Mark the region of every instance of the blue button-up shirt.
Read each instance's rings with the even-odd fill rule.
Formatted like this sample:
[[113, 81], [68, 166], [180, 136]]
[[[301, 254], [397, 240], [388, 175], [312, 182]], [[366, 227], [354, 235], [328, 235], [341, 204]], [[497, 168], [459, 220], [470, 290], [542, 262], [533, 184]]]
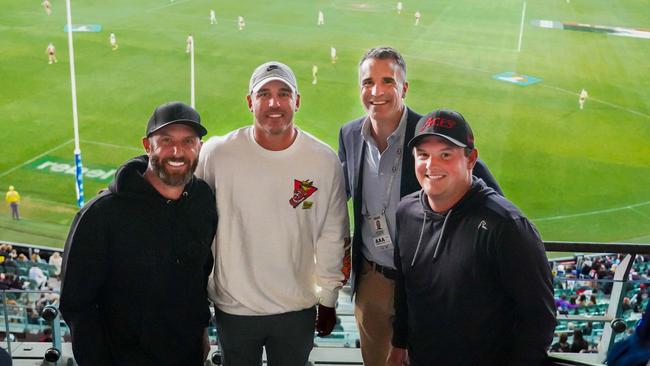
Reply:
[[[396, 215], [397, 206], [400, 200], [400, 187], [402, 158], [404, 141], [404, 136], [406, 128], [407, 111], [405, 107], [398, 126], [388, 139], [388, 146], [381, 154], [371, 134], [371, 122], [368, 117], [364, 122], [361, 130], [366, 146], [365, 157], [363, 162], [362, 206], [361, 211], [364, 217], [361, 224], [361, 232], [364, 245], [362, 249], [362, 253], [366, 259], [390, 268], [394, 268], [393, 245], [377, 247], [373, 244], [374, 230], [368, 225], [367, 216], [379, 216], [384, 208], [390, 238], [394, 241], [396, 237], [395, 233]], [[387, 190], [392, 177], [393, 181], [386, 198]]]

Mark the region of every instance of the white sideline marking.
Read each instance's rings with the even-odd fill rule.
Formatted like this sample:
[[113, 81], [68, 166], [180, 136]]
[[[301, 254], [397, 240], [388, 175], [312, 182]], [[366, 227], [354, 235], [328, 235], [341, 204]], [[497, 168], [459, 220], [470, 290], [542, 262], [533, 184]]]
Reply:
[[28, 164], [64, 146], [74, 141], [74, 139], [71, 139], [57, 146], [38, 155], [12, 168], [11, 168], [4, 172], [0, 173], [0, 177], [2, 177]]
[[643, 206], [650, 205], [650, 201], [614, 208], [592, 211], [581, 213], [555, 216], [532, 219], [530, 220], [535, 222], [543, 221], [562, 220], [562, 219], [579, 217], [596, 215], [626, 210], [631, 210], [635, 212], [644, 216], [648, 216], [646, 214], [639, 211], [634, 208]]
[[629, 208], [633, 211], [647, 218], [650, 218], [650, 215], [646, 214], [646, 213], [635, 208]]
[[55, 205], [62, 206], [75, 209], [79, 209], [78, 208], [76, 204], [71, 204], [63, 202], [45, 199], [43, 198], [34, 197], [30, 197], [30, 201], [41, 202]]
[[[642, 117], [650, 119], [650, 115], [625, 107], [612, 103], [589, 96], [589, 100], [609, 106], [613, 108], [629, 112], [630, 113], [635, 114]], [[543, 87], [549, 88], [564, 92], [572, 95], [579, 96], [579, 93], [573, 91], [558, 87], [549, 85], [548, 84], [540, 83], [539, 85]]]
[[149, 12], [158, 10], [173, 6], [179, 4], [189, 2], [189, 0], [184, 0], [186, 1], [175, 1], [171, 2], [168, 4], [156, 7], [151, 8], [148, 10]]
[[520, 27], [518, 42], [517, 52], [521, 52], [523, 36], [525, 18], [526, 8], [526, 1], [524, 1], [523, 4]]
[[120, 145], [88, 140], [80, 140], [80, 142], [84, 143], [97, 145], [106, 147], [110, 147], [123, 149], [127, 149], [144, 153], [144, 148], [137, 148], [132, 146]]
[[[434, 63], [436, 63], [459, 69], [487, 74], [491, 74], [492, 70], [486, 70], [474, 67], [462, 66], [456, 63], [443, 61], [439, 59], [430, 58], [422, 56], [414, 55], [403, 53], [403, 55], [406, 55], [413, 59], [418, 59]], [[613, 108], [628, 112], [642, 117], [650, 119], [650, 114], [646, 114], [642, 112], [625, 107], [590, 96], [589, 100], [609, 106]], [[543, 87], [548, 88], [572, 95], [579, 96], [579, 93], [559, 87], [550, 85], [544, 82], [537, 84]]]

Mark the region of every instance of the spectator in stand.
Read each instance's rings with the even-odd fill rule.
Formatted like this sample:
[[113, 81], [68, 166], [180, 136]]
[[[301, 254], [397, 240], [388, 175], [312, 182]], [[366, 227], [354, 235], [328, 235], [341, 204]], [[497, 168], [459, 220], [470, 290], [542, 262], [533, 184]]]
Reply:
[[16, 260], [15, 260], [10, 257], [9, 258], [5, 260], [4, 264], [5, 270], [8, 273], [17, 273], [17, 265]]
[[22, 290], [24, 286], [24, 282], [17, 276], [13, 274], [7, 274], [6, 276], [6, 280], [9, 284], [9, 288], [11, 289], [15, 289]]
[[[155, 110], [149, 120], [142, 142], [146, 154], [133, 158], [119, 168], [109, 190], [102, 192], [80, 210], [74, 219], [65, 246], [62, 275], [60, 311], [71, 331], [74, 356], [79, 365], [203, 365], [209, 351], [208, 328], [210, 317], [207, 289], [208, 276], [212, 267], [211, 242], [216, 230], [217, 216], [214, 197], [208, 185], [193, 175], [197, 163], [202, 138], [207, 133], [196, 110], [180, 102], [163, 104]], [[252, 271], [248, 266], [241, 271]]]
[[331, 148], [294, 125], [294, 116], [300, 105], [300, 97], [294, 72], [286, 65], [272, 60], [258, 66], [251, 77], [246, 99], [253, 116], [253, 124], [233, 131], [224, 138], [213, 138], [206, 143], [200, 157], [196, 175], [204, 178], [215, 191], [217, 207], [221, 222], [215, 238], [215, 268], [210, 280], [209, 292], [215, 304], [215, 317], [223, 360], [226, 365], [261, 365], [264, 347], [270, 365], [305, 366], [313, 346], [314, 328], [322, 336], [330, 335], [336, 323], [335, 301], [349, 274], [348, 243], [348, 219], [342, 166]]
[[641, 308], [645, 299], [646, 297], [647, 299], [647, 293], [643, 291], [638, 291], [640, 292], [636, 293], [630, 302], [631, 307], [634, 312], [639, 313], [641, 312]]
[[21, 262], [28, 262], [29, 260], [27, 256], [25, 254], [21, 253], [20, 253], [17, 258], [18, 261]]
[[583, 307], [587, 306], [587, 297], [584, 293], [580, 295], [576, 301], [576, 303], [578, 306], [579, 307]]
[[11, 245], [7, 244], [1, 244], [0, 247], [0, 256], [7, 257], [9, 254], [11, 250]]
[[554, 343], [551, 347], [550, 351], [553, 352], [570, 352], [571, 346], [568, 341], [568, 337], [566, 333], [561, 333], [563, 334], [560, 334], [558, 342]]
[[36, 289], [40, 289], [46, 282], [47, 284], [47, 279], [48, 277], [46, 276], [41, 268], [35, 265], [30, 268], [29, 273], [29, 280], [35, 283], [35, 287]]
[[48, 261], [50, 265], [55, 267], [56, 269], [54, 275], [55, 276], [56, 276], [60, 275], [62, 263], [62, 259], [63, 259], [59, 252], [55, 252], [50, 256], [49, 261]]
[[589, 348], [589, 345], [587, 341], [583, 338], [583, 334], [581, 330], [577, 329], [574, 332], [573, 337], [573, 341], [571, 345], [570, 352], [577, 353], [583, 353], [588, 352]]
[[33, 252], [30, 257], [30, 261], [35, 264], [37, 263], [41, 263], [42, 261], [39, 254], [37, 252]]
[[29, 306], [31, 307], [26, 307], [26, 311], [27, 319], [28, 324], [39, 324], [39, 321], [41, 317], [39, 313], [35, 311], [33, 307]]
[[48, 327], [49, 328], [44, 329], [42, 334], [39, 338], [39, 342], [48, 342], [48, 343], [53, 341], [52, 333], [52, 329]]
[[590, 306], [598, 305], [597, 304], [597, 298], [595, 294], [592, 294], [590, 297], [588, 304]]
[[36, 248], [34, 250], [33, 248], [33, 253], [36, 254], [37, 262], [40, 263], [46, 264], [47, 262], [43, 259], [41, 258], [40, 253], [40, 249]]
[[[437, 110], [421, 118], [416, 127], [416, 135], [408, 142], [409, 152], [413, 154], [416, 176], [423, 189], [403, 198], [398, 205], [394, 259], [397, 270], [395, 285], [395, 312], [392, 345], [386, 365], [400, 366], [409, 361], [412, 366], [437, 365], [480, 365], [536, 366], [544, 363], [556, 323], [551, 273], [542, 241], [536, 229], [515, 206], [471, 173], [479, 155], [471, 129], [462, 115], [451, 110]], [[457, 296], [467, 291], [473, 296]]]
[[0, 290], [5, 290], [10, 288], [11, 282], [7, 277], [7, 275], [3, 272], [4, 273], [0, 273]]
[[624, 297], [622, 305], [622, 311], [627, 311], [632, 309], [631, 301], [630, 298], [626, 297]]
[[566, 300], [567, 296], [562, 294], [560, 298], [555, 300], [555, 305], [557, 309], [560, 314], [567, 314], [569, 313], [569, 309], [574, 309], [577, 307], [575, 304], [571, 304], [570, 302]]

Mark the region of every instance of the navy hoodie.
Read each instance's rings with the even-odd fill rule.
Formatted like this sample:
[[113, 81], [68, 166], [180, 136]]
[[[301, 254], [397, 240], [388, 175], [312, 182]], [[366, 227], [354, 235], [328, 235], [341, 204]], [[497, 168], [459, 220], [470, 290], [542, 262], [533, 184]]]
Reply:
[[212, 267], [211, 243], [215, 232], [217, 219], [214, 196], [208, 185], [198, 178], [192, 178], [178, 200], [164, 199], [143, 176], [149, 162], [145, 155], [131, 160], [120, 168], [110, 188], [86, 204], [75, 217], [66, 242], [62, 273], [61, 312], [71, 330], [74, 356], [80, 366], [125, 365], [203, 365], [202, 339], [204, 328], [209, 324], [210, 312], [207, 297], [207, 279]]
[[503, 366], [508, 365], [534, 366], [541, 364], [552, 339], [555, 325], [555, 311], [551, 275], [543, 245], [537, 230], [512, 203], [485, 185], [483, 181], [474, 177], [471, 188], [460, 201], [444, 214], [432, 212], [423, 190], [404, 197], [398, 207], [395, 259], [398, 275], [396, 282], [393, 345], [402, 348], [408, 348], [411, 365]]

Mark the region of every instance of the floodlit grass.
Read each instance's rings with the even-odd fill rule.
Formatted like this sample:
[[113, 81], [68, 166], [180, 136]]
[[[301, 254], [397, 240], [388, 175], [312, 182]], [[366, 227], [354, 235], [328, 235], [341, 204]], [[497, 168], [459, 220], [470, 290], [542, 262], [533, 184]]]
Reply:
[[[297, 75], [302, 98], [297, 124], [336, 148], [340, 124], [362, 114], [357, 88], [357, 63], [364, 50], [380, 44], [392, 45], [404, 53], [408, 66], [409, 89], [407, 103], [421, 114], [443, 106], [461, 111], [473, 126], [480, 152], [510, 198], [535, 222], [546, 240], [650, 242], [650, 62], [650, 40], [610, 36], [604, 34], [532, 27], [529, 20], [538, 19], [627, 27], [650, 28], [647, 17], [650, 0], [609, 2], [604, 0], [528, 1], [521, 53], [517, 49], [523, 1], [508, 0], [493, 2], [474, 0], [406, 1], [402, 15], [395, 14], [393, 1], [301, 1], [263, 2], [244, 0], [230, 3], [199, 0], [88, 1], [73, 2], [73, 23], [102, 25], [100, 33], [74, 33], [81, 145], [84, 164], [116, 167], [139, 152], [147, 119], [156, 106], [171, 99], [189, 102], [189, 57], [185, 52], [185, 38], [192, 32], [196, 43], [197, 103], [210, 135], [220, 135], [253, 121], [244, 99], [251, 71], [261, 63], [275, 58], [290, 65]], [[3, 135], [3, 153], [0, 159], [0, 189], [13, 184], [23, 197], [21, 222], [12, 222], [5, 204], [0, 211], [0, 239], [61, 247], [76, 209], [73, 176], [48, 174], [27, 168], [27, 162], [42, 155], [69, 159], [73, 158], [72, 119], [64, 1], [53, 1], [53, 15], [47, 16], [39, 3], [0, 0], [0, 81], [0, 111]], [[544, 79], [541, 83], [524, 87], [493, 80], [491, 76], [508, 70]], [[50, 41], [57, 47], [58, 64], [48, 66], [45, 48]], [[107, 184], [85, 179], [86, 200]], [[585, 87], [591, 95], [583, 111], [578, 110], [578, 92]], [[108, 33], [116, 32], [120, 49], [111, 52]], [[311, 86], [311, 64], [319, 65], [319, 83]], [[330, 45], [338, 49], [338, 62], [333, 65], [328, 58]], [[246, 29], [238, 32], [236, 22], [238, 14], [246, 17]], [[315, 26], [319, 8], [325, 13], [326, 26]], [[217, 11], [218, 25], [209, 25], [209, 8]], [[415, 27], [413, 13], [419, 9], [423, 14], [420, 26]]]

